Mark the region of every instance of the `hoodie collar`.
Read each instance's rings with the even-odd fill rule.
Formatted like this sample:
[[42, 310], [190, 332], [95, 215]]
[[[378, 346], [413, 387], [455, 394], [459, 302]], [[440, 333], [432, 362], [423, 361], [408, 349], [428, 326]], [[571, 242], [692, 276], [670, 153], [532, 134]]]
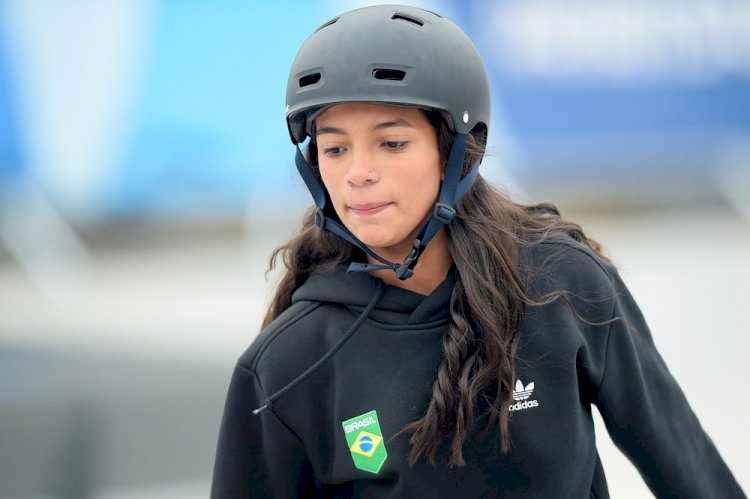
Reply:
[[384, 286], [384, 292], [376, 307], [370, 314], [370, 318], [378, 322], [389, 324], [418, 324], [447, 319], [450, 314], [450, 299], [456, 279], [456, 268], [452, 266], [445, 280], [428, 296], [398, 287], [383, 284], [382, 280], [367, 273], [347, 273], [347, 265], [342, 265], [327, 273], [313, 272], [304, 284], [293, 293], [292, 302], [303, 301], [311, 301], [333, 303], [344, 305], [356, 311], [360, 310], [368, 304], [379, 286]]

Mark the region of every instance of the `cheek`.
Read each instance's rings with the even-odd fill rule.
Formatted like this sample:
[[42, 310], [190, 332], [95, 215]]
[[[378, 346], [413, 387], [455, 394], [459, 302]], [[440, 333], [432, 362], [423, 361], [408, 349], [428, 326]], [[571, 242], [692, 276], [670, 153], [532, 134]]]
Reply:
[[327, 190], [332, 199], [334, 199], [337, 197], [338, 191], [339, 180], [334, 170], [330, 168], [326, 168], [323, 166], [319, 166], [319, 171], [324, 188]]
[[441, 183], [443, 179], [443, 168], [434, 162], [424, 166], [418, 175], [418, 179], [417, 192], [420, 198], [426, 199], [429, 198], [434, 201], [439, 192]]
[[402, 191], [401, 199], [409, 206], [410, 217], [421, 218], [427, 213], [432, 212], [434, 205], [437, 200], [440, 188], [440, 172], [436, 167], [421, 169], [417, 171], [412, 170], [410, 174], [398, 180], [401, 186], [409, 186]]

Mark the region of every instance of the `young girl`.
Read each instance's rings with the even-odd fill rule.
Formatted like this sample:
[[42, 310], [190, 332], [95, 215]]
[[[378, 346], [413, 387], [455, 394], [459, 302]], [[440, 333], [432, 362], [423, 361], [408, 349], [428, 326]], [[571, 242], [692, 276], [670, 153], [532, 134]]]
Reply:
[[455, 24], [431, 12], [406, 6], [378, 6], [347, 12], [320, 27], [301, 47], [291, 70], [287, 91], [287, 123], [294, 144], [308, 142], [305, 154], [298, 149], [297, 166], [317, 205], [305, 216], [300, 232], [276, 252], [287, 266], [266, 316], [263, 331], [239, 359], [228, 394], [218, 446], [211, 497], [520, 497], [561, 498], [608, 497], [605, 477], [595, 445], [591, 406], [597, 406], [613, 439], [638, 468], [651, 490], [659, 497], [745, 497], [656, 351], [642, 315], [614, 268], [578, 226], [562, 219], [552, 205], [519, 206], [497, 192], [478, 173], [490, 117], [489, 92], [484, 67], [473, 44]]

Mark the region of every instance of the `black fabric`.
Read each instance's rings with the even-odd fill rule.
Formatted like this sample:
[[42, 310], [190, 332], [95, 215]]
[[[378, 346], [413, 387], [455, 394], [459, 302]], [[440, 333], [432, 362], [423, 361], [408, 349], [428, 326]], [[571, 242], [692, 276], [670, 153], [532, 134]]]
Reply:
[[[512, 448], [509, 454], [501, 453], [497, 429], [485, 433], [481, 418], [463, 448], [467, 467], [450, 467], [448, 446], [439, 449], [435, 466], [424, 462], [408, 467], [408, 435], [394, 436], [408, 423], [425, 414], [435, 374], [442, 357], [441, 343], [449, 317], [449, 302], [456, 276], [455, 271], [428, 297], [388, 285], [363, 325], [330, 360], [297, 384], [258, 416], [251, 414], [271, 394], [284, 388], [329, 351], [362, 313], [381, 283], [369, 274], [347, 274], [344, 267], [329, 275], [315, 274], [294, 294], [292, 306], [257, 337], [239, 360], [229, 388], [219, 439], [212, 488], [213, 499], [256, 497], [453, 497], [564, 498], [609, 497], [604, 473], [596, 450], [591, 408], [597, 406], [615, 443], [631, 459], [656, 497], [707, 498], [739, 498], [746, 497], [701, 426], [655, 348], [646, 323], [615, 269], [572, 240], [560, 238], [536, 244], [527, 254], [522, 270], [534, 296], [562, 290], [568, 299], [528, 309], [516, 358], [517, 393], [510, 425]], [[355, 469], [341, 422], [376, 409], [388, 456], [378, 475]]]

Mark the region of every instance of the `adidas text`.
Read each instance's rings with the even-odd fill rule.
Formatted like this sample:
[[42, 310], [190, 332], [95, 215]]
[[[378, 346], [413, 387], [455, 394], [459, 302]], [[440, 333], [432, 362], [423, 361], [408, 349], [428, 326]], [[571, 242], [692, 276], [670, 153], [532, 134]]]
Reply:
[[539, 405], [537, 400], [530, 400], [532, 401], [515, 402], [517, 403], [513, 404], [509, 407], [509, 411], [514, 411], [521, 410], [533, 407], [538, 407], [538, 404]]

